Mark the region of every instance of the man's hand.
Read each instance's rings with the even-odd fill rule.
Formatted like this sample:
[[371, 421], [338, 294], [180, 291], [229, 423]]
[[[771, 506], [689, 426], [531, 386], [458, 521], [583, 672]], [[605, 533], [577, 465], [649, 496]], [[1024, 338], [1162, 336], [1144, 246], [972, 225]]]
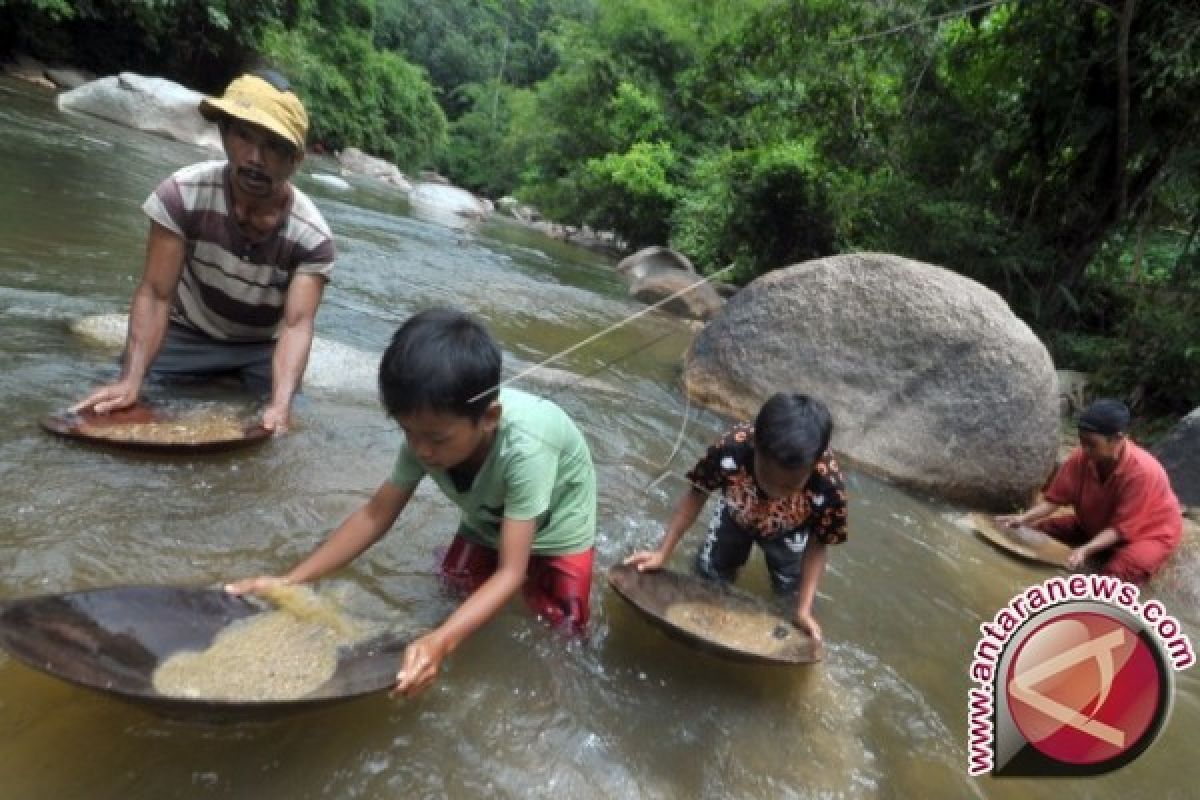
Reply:
[[666, 560], [666, 556], [660, 551], [638, 551], [626, 558], [623, 563], [627, 565], [635, 566], [639, 572], [652, 571], [656, 571], [662, 569]]
[[290, 418], [288, 406], [269, 405], [264, 411], [261, 424], [263, 428], [276, 434], [281, 434], [286, 433], [289, 427]]
[[73, 413], [89, 410], [99, 414], [130, 407], [136, 403], [139, 397], [140, 389], [140, 384], [129, 380], [125, 380], [97, 388], [81, 401], [70, 408]]
[[1082, 546], [1077, 548], [1072, 549], [1067, 558], [1066, 565], [1070, 570], [1078, 570], [1082, 568], [1090, 555], [1090, 552], [1086, 546]]
[[815, 642], [820, 643], [823, 637], [822, 630], [816, 619], [810, 611], [797, 611], [795, 617], [795, 623], [799, 628], [807, 633]]
[[1014, 529], [1019, 528], [1022, 524], [1022, 515], [1018, 514], [1011, 514], [1007, 515], [1000, 515], [995, 517], [996, 523], [1001, 526]]
[[409, 644], [405, 651], [399, 671], [396, 676], [396, 684], [390, 695], [401, 695], [407, 698], [415, 697], [433, 685], [439, 674], [441, 663], [446, 653], [446, 648], [437, 630], [433, 631]]
[[285, 577], [264, 575], [240, 580], [225, 585], [223, 590], [232, 595], [239, 596], [245, 594], [260, 594], [279, 587], [289, 585], [289, 581]]

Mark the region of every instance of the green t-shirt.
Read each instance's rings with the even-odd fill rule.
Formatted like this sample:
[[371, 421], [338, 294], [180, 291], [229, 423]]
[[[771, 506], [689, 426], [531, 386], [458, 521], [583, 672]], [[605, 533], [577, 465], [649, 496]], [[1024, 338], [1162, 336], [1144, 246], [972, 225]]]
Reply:
[[446, 470], [427, 471], [404, 442], [401, 446], [390, 481], [401, 487], [415, 486], [427, 473], [462, 513], [459, 533], [480, 544], [498, 550], [501, 522], [505, 517], [515, 520], [537, 519], [537, 528], [531, 551], [539, 555], [562, 555], [581, 552], [593, 546], [596, 514], [596, 482], [592, 459], [584, 438], [569, 416], [553, 402], [515, 389], [500, 390], [501, 417], [490, 451], [468, 489], [460, 493]]

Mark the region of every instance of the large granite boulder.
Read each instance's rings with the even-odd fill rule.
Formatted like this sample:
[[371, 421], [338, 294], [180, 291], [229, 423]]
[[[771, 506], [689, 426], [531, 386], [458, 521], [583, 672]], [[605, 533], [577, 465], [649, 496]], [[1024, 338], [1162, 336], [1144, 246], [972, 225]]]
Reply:
[[[663, 270], [647, 274], [632, 281], [629, 290], [630, 294], [642, 303], [653, 304], [671, 298], [661, 306], [663, 310], [681, 317], [698, 320], [710, 320], [721, 308], [724, 301], [710, 283], [700, 283], [700, 276], [680, 270]], [[675, 297], [671, 297], [677, 293], [682, 293]]]
[[438, 183], [416, 183], [409, 197], [410, 208], [415, 216], [454, 228], [462, 228], [487, 218], [491, 212], [491, 205], [465, 189]]
[[337, 160], [345, 173], [349, 173], [368, 176], [395, 187], [403, 191], [411, 191], [412, 185], [396, 165], [382, 159], [368, 155], [354, 147], [347, 147], [336, 155]]
[[671, 299], [662, 306], [663, 310], [688, 319], [699, 320], [709, 319], [722, 308], [723, 300], [711, 283], [697, 284], [701, 279], [688, 258], [680, 252], [661, 246], [650, 246], [642, 249], [624, 258], [614, 268], [629, 284], [629, 293], [641, 302], [654, 304], [688, 288], [694, 287], [677, 297]]
[[672, 249], [660, 246], [651, 246], [642, 249], [622, 259], [615, 268], [618, 273], [631, 282], [651, 274], [664, 271], [680, 271], [694, 275], [695, 270], [689, 259], [681, 253]]
[[217, 151], [222, 151], [221, 138], [216, 125], [203, 118], [197, 108], [204, 95], [168, 80], [126, 72], [119, 75], [101, 78], [57, 95], [59, 109], [87, 114]]
[[1186, 506], [1200, 508], [1200, 408], [1197, 408], [1185, 417], [1153, 448], [1153, 452], [1167, 470], [1173, 488], [1182, 503]]
[[339, 176], [326, 173], [316, 172], [308, 176], [313, 182], [333, 190], [341, 192], [349, 191], [353, 188], [351, 184], [343, 178]]
[[834, 448], [851, 463], [897, 482], [975, 507], [1002, 509], [1026, 503], [1054, 467], [1059, 429], [1056, 376], [1051, 356], [1030, 329], [1013, 314], [1000, 296], [968, 278], [938, 267], [891, 255], [858, 253], [821, 259], [773, 271], [740, 290], [695, 339], [685, 357], [684, 381], [689, 394], [699, 402], [740, 418], [752, 419], [762, 402], [776, 391], [803, 392], [823, 399], [835, 419]]

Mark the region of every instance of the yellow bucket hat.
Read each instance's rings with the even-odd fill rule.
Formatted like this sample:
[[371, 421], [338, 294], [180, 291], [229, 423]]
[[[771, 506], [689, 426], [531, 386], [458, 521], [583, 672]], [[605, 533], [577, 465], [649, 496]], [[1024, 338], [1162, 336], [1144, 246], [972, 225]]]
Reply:
[[303, 152], [308, 124], [308, 117], [304, 106], [293, 92], [280, 90], [264, 79], [256, 75], [246, 74], [233, 80], [220, 98], [206, 97], [199, 105], [200, 112], [205, 118], [215, 122], [225, 115], [239, 119], [269, 130], [294, 145], [299, 151]]

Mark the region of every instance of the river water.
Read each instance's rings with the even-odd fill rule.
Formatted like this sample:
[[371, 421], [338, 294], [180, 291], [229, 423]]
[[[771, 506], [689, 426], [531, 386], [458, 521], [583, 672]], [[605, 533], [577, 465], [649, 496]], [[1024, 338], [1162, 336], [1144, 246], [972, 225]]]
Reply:
[[[1131, 765], [1101, 778], [1045, 781], [967, 777], [967, 672], [980, 629], [1014, 593], [1054, 573], [1008, 560], [954, 523], [962, 512], [852, 472], [851, 541], [832, 550], [817, 607], [828, 641], [825, 661], [799, 670], [748, 666], [698, 652], [652, 629], [606, 588], [599, 573], [627, 553], [656, 542], [684, 472], [724, 423], [687, 405], [678, 388], [678, 366], [690, 332], [678, 322], [650, 314], [554, 365], [593, 381], [522, 385], [555, 398], [580, 422], [598, 466], [600, 516], [592, 634], [586, 642], [568, 642], [530, 618], [518, 600], [451, 658], [435, 688], [416, 701], [392, 701], [380, 695], [274, 722], [199, 726], [170, 720], [39, 674], [0, 654], [0, 791], [5, 798], [268, 798], [519, 797], [720, 798], [843, 797], [1193, 797], [1194, 742], [1200, 734], [1200, 684], [1193, 669], [1176, 675], [1172, 714], [1158, 742]], [[140, 270], [146, 227], [139, 204], [163, 176], [204, 156], [191, 147], [55, 110], [50, 94], [0, 77], [0, 463], [0, 599], [119, 584], [209, 585], [290, 565], [360, 503], [388, 473], [399, 433], [380, 411], [369, 376], [396, 323], [420, 308], [452, 304], [483, 316], [503, 344], [510, 375], [638, 311], [604, 259], [498, 222], [467, 230], [415, 215], [403, 196], [362, 183], [341, 194], [310, 179], [332, 163], [306, 163], [297, 182], [313, 196], [336, 233], [340, 260], [318, 319], [318, 336], [354, 350], [309, 384], [290, 435], [241, 454], [162, 459], [118, 454], [51, 438], [36, 426], [38, 417], [62, 408], [113, 372], [113, 352], [72, 334], [67, 325], [81, 316], [124, 311]], [[425, 488], [389, 536], [330, 583], [386, 607], [395, 624], [419, 630], [446, 616], [453, 603], [437, 589], [435, 552], [455, 523], [451, 507]], [[1197, 559], [1187, 555], [1154, 591], [1194, 640], [1199, 632]], [[766, 574], [756, 555], [741, 583], [765, 592]], [[675, 556], [684, 570], [701, 537], [700, 523]]]

